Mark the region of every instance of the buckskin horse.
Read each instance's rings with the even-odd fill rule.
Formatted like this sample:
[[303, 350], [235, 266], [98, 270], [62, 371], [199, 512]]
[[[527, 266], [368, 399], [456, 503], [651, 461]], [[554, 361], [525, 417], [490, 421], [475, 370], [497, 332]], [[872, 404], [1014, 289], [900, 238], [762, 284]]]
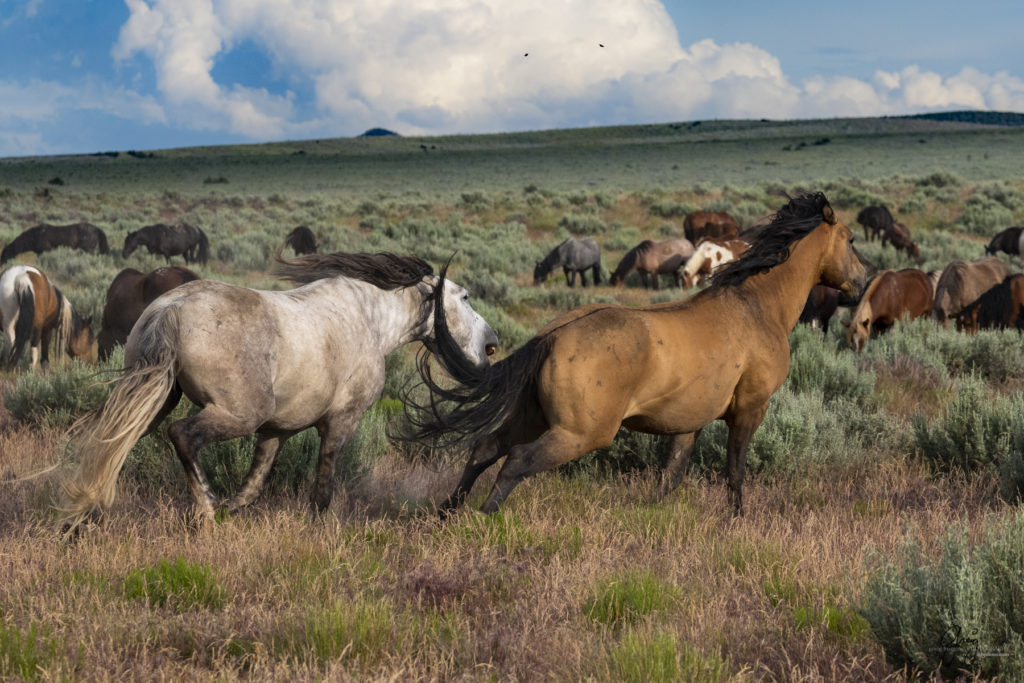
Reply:
[[132, 328], [148, 304], [164, 293], [186, 282], [200, 279], [199, 275], [187, 268], [175, 266], [165, 266], [146, 274], [132, 268], [127, 268], [118, 273], [107, 290], [100, 331], [97, 337], [97, 345], [98, 357], [100, 361], [106, 360], [116, 345], [124, 345]]
[[863, 350], [872, 334], [879, 334], [888, 330], [901, 318], [915, 319], [930, 314], [932, 305], [932, 285], [928, 275], [918, 269], [904, 269], [899, 271], [887, 270], [877, 275], [868, 285], [858, 305], [853, 312], [850, 322], [842, 321], [847, 328], [848, 343], [858, 352]]
[[207, 264], [209, 256], [209, 243], [205, 232], [199, 228], [185, 223], [176, 225], [156, 224], [143, 227], [136, 231], [127, 234], [122, 251], [122, 257], [126, 258], [140, 246], [145, 246], [151, 254], [159, 254], [164, 256], [169, 265], [173, 256], [182, 255], [186, 264], [197, 263]]
[[61, 226], [46, 224], [41, 224], [26, 230], [4, 247], [0, 255], [0, 265], [21, 253], [28, 252], [42, 253], [63, 246], [101, 254], [110, 253], [106, 234], [99, 228], [84, 221], [74, 224]]
[[184, 395], [201, 408], [198, 413], [172, 423], [168, 430], [196, 503], [196, 519], [201, 523], [212, 522], [217, 505], [196, 455], [206, 444], [256, 433], [256, 447], [252, 465], [240, 489], [223, 507], [232, 512], [255, 500], [284, 441], [301, 430], [315, 425], [320, 435], [319, 457], [311, 498], [316, 509], [323, 510], [330, 504], [335, 459], [357, 428], [363, 414], [380, 395], [385, 382], [385, 357], [399, 346], [419, 340], [453, 373], [482, 372], [498, 343], [496, 334], [469, 304], [467, 291], [439, 274], [420, 258], [390, 255], [334, 253], [279, 260], [278, 274], [302, 286], [289, 291], [261, 291], [210, 280], [194, 280], [170, 291], [147, 307], [129, 336], [125, 349], [125, 369], [102, 408], [86, 418], [75, 438], [79, 470], [64, 484], [63, 523], [68, 533], [113, 502], [118, 474], [132, 446], [166, 417]]
[[7, 365], [8, 370], [15, 368], [20, 360], [27, 342], [31, 348], [31, 365], [33, 369], [49, 366], [49, 347], [53, 339], [58, 353], [66, 352], [68, 356], [88, 361], [92, 359], [93, 334], [91, 328], [91, 319], [83, 319], [73, 309], [66, 297], [37, 268], [21, 265], [11, 267], [0, 274], [0, 318], [10, 349]]
[[678, 271], [694, 253], [694, 247], [691, 241], [685, 238], [678, 237], [656, 242], [645, 240], [625, 254], [610, 277], [610, 284], [614, 286], [623, 286], [626, 278], [634, 269], [638, 271], [644, 287], [648, 287], [648, 275], [651, 276], [651, 287], [656, 290], [660, 288], [659, 274], [672, 274], [678, 286], [680, 279]]
[[811, 288], [818, 283], [834, 286], [855, 297], [863, 286], [865, 271], [853, 250], [851, 230], [839, 221], [823, 194], [817, 193], [793, 198], [777, 212], [770, 226], [742, 258], [728, 265], [713, 278], [711, 287], [684, 301], [634, 308], [602, 304], [583, 306], [553, 321], [523, 346], [488, 369], [462, 375], [457, 386], [441, 385], [421, 366], [421, 376], [434, 397], [429, 406], [413, 407], [405, 437], [438, 445], [470, 445], [470, 455], [459, 484], [439, 509], [443, 517], [463, 502], [479, 475], [499, 458], [506, 458], [481, 510], [492, 514], [522, 479], [553, 468], [611, 443], [620, 425], [642, 432], [674, 436], [659, 492], [664, 495], [676, 487], [683, 476], [697, 435], [706, 424], [721, 418], [728, 426], [727, 456], [730, 497], [736, 513], [742, 512], [742, 490], [748, 446], [767, 409], [769, 399], [784, 381], [789, 369], [789, 337]]
[[569, 237], [557, 246], [541, 261], [536, 264], [533, 275], [533, 284], [537, 286], [544, 282], [553, 270], [558, 267], [562, 267], [568, 287], [574, 287], [576, 274], [579, 273], [581, 286], [587, 287], [586, 270], [592, 269], [594, 285], [601, 284], [601, 251], [599, 246], [593, 238], [588, 236], [580, 238]]

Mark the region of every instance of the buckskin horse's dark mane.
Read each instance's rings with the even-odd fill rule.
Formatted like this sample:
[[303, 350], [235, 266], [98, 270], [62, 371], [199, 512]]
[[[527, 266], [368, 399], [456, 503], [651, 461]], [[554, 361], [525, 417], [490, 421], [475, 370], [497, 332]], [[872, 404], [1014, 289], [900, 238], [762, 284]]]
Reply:
[[790, 254], [790, 246], [807, 235], [824, 220], [823, 211], [829, 202], [821, 192], [791, 197], [788, 203], [778, 210], [770, 223], [742, 257], [726, 265], [713, 276], [709, 291], [718, 291], [740, 285], [750, 276], [766, 272], [786, 261]]
[[389, 252], [371, 253], [348, 253], [339, 252], [328, 254], [309, 254], [286, 260], [277, 253], [274, 258], [278, 263], [274, 271], [277, 276], [298, 284], [307, 284], [321, 279], [342, 276], [361, 280], [386, 291], [414, 285], [433, 272], [432, 266], [416, 256], [399, 256]]

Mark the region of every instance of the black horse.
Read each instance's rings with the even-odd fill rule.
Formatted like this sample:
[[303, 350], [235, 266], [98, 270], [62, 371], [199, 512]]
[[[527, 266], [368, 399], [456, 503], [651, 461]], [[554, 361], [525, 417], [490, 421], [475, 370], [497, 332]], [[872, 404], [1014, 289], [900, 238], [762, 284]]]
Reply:
[[873, 241], [893, 228], [894, 218], [888, 209], [884, 206], [868, 206], [861, 210], [856, 218], [857, 222], [862, 225], [864, 230], [865, 240]]
[[320, 241], [308, 227], [304, 226], [298, 226], [289, 233], [282, 244], [280, 251], [283, 251], [284, 247], [289, 246], [293, 249], [296, 255], [311, 254], [316, 254]]
[[580, 276], [581, 285], [586, 288], [587, 284], [585, 273], [586, 269], [592, 269], [595, 286], [601, 283], [600, 248], [594, 239], [589, 237], [581, 238], [568, 238], [552, 250], [541, 262], [537, 263], [534, 272], [534, 285], [538, 285], [545, 281], [554, 268], [562, 267], [569, 287], [574, 287], [577, 271]]
[[62, 226], [41, 224], [26, 230], [7, 245], [0, 254], [0, 265], [21, 253], [31, 251], [38, 254], [62, 246], [80, 249], [84, 251], [105, 254], [109, 253], [107, 237], [100, 228], [84, 222]]
[[146, 246], [150, 253], [163, 255], [169, 265], [172, 256], [183, 255], [186, 264], [199, 262], [205, 265], [209, 257], [209, 243], [206, 235], [201, 229], [185, 223], [172, 226], [158, 224], [147, 226], [126, 235], [122, 256], [127, 257], [140, 246]]

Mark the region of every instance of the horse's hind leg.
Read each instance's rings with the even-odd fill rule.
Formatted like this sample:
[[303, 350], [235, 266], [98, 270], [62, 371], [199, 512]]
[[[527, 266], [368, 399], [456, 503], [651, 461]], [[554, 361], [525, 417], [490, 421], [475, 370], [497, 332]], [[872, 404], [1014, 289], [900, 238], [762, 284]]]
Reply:
[[253, 433], [258, 425], [236, 417], [214, 404], [209, 404], [196, 415], [177, 421], [170, 425], [168, 433], [185, 471], [186, 478], [196, 501], [197, 511], [200, 518], [213, 522], [215, 508], [215, 500], [207, 478], [198, 460], [199, 450], [206, 445]]
[[257, 433], [257, 438], [252, 465], [244, 480], [240, 490], [226, 503], [226, 508], [229, 512], [233, 513], [250, 504], [257, 498], [263, 489], [272, 466], [286, 440], [296, 432], [283, 433], [275, 432], [273, 433]]
[[750, 442], [754, 433], [763, 420], [768, 405], [766, 401], [763, 405], [750, 409], [743, 413], [726, 419], [729, 429], [727, 444], [727, 457], [728, 483], [731, 501], [736, 515], [742, 515], [742, 487], [745, 475], [746, 459]]

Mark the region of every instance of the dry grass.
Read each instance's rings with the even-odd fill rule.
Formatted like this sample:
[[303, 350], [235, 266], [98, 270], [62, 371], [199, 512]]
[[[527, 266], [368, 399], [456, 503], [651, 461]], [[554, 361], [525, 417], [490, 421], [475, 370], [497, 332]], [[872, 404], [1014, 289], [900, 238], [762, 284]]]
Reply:
[[[0, 505], [0, 616], [5, 627], [26, 634], [34, 627], [47, 635], [34, 674], [41, 678], [198, 679], [437, 679], [632, 678], [653, 675], [644, 668], [666, 651], [669, 674], [706, 680], [762, 678], [796, 680], [896, 678], [856, 610], [866, 575], [875, 557], [895, 555], [909, 534], [931, 553], [949, 525], [963, 522], [979, 533], [985, 522], [1005, 515], [991, 482], [934, 480], [923, 468], [899, 458], [850, 468], [827, 478], [750, 482], [745, 517], [732, 517], [721, 482], [690, 481], [663, 503], [646, 504], [653, 487], [649, 477], [596, 480], [551, 474], [524, 483], [495, 517], [467, 509], [443, 524], [433, 518], [431, 501], [448, 492], [456, 472], [418, 468], [384, 457], [365, 480], [338, 495], [329, 514], [316, 519], [301, 498], [275, 497], [204, 532], [189, 531], [186, 490], [124, 490], [109, 514], [69, 546], [52, 529], [52, 478], [7, 486]], [[178, 557], [185, 567], [211, 569], [224, 604], [181, 601], [158, 604], [126, 593], [126, 579]], [[587, 604], [635, 576], [638, 569], [649, 574], [662, 607], [608, 624], [587, 615]], [[0, 436], [2, 477], [24, 473], [59, 457], [60, 435], [11, 429]], [[478, 504], [488, 482], [482, 481], [471, 502]]]

